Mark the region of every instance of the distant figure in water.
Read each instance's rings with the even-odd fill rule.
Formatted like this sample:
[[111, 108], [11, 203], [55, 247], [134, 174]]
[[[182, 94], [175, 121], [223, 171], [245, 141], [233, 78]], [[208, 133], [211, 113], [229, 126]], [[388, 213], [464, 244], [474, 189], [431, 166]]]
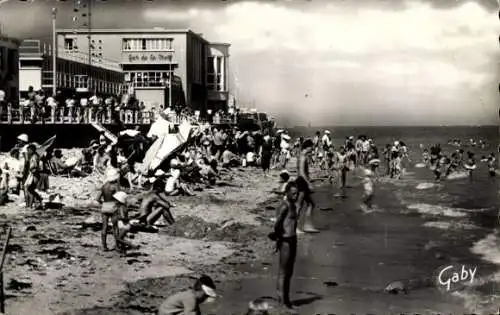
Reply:
[[489, 174], [491, 177], [495, 177], [496, 176], [497, 162], [494, 153], [491, 153], [487, 160]]
[[474, 157], [474, 153], [469, 151], [467, 154], [468, 154], [468, 157], [466, 162], [464, 166], [465, 168], [468, 172], [469, 176], [469, 180], [472, 180], [472, 176], [473, 170], [475, 170], [477, 166], [476, 167], [476, 162]]

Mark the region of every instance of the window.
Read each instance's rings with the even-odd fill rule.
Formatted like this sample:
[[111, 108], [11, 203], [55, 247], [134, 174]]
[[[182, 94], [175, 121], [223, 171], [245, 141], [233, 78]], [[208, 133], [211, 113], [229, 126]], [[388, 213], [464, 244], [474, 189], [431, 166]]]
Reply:
[[64, 41], [64, 49], [67, 50], [71, 51], [72, 50], [76, 50], [76, 39], [72, 38], [65, 38]]
[[215, 91], [215, 85], [211, 84], [209, 84], [208, 86], [207, 84], [207, 89], [210, 91]]
[[222, 73], [222, 57], [216, 57], [216, 67], [217, 73]]
[[172, 50], [172, 45], [173, 39], [164, 38], [160, 39], [156, 39], [152, 38], [153, 39], [123, 39], [122, 44], [122, 50], [125, 51], [165, 51]]
[[207, 76], [207, 84], [214, 84], [215, 82], [215, 75], [211, 74], [210, 74], [208, 75]]
[[214, 62], [214, 57], [208, 57], [207, 60], [207, 72], [211, 74], [215, 73]]

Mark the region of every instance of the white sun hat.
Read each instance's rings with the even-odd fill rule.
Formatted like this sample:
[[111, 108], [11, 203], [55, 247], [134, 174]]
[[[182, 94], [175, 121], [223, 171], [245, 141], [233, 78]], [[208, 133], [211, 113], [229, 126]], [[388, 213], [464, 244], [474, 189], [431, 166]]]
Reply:
[[166, 174], [162, 169], [158, 169], [155, 173], [154, 176], [160, 177], [165, 175]]
[[330, 130], [325, 130], [324, 133], [328, 135], [331, 134]]
[[113, 196], [114, 199], [123, 204], [125, 204], [126, 203], [127, 193], [126, 193], [122, 191], [117, 191]]
[[281, 137], [286, 140], [290, 140], [291, 138], [289, 135], [285, 134]]
[[106, 171], [106, 182], [111, 182], [119, 180], [120, 176], [120, 174], [118, 170], [114, 168], [111, 168]]
[[17, 139], [21, 141], [26, 142], [26, 143], [29, 142], [29, 139], [27, 134], [22, 134], [18, 136]]
[[174, 158], [174, 160], [173, 158], [170, 162], [170, 167], [173, 168], [178, 168], [180, 163], [179, 162], [178, 160]]

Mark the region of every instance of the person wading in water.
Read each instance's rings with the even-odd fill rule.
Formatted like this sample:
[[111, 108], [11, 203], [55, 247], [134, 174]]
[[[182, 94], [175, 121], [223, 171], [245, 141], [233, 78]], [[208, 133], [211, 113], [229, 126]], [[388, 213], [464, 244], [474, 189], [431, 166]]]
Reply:
[[310, 181], [309, 170], [309, 159], [313, 148], [313, 144], [312, 140], [308, 139], [303, 143], [301, 152], [297, 159], [297, 169], [298, 175], [296, 180], [296, 184], [298, 189], [298, 201], [297, 203], [300, 215], [304, 206], [306, 207], [303, 228], [301, 232], [299, 228], [299, 233], [302, 232], [311, 233], [315, 233], [319, 232], [313, 225], [312, 219], [313, 211], [315, 206], [314, 202], [312, 198], [312, 193]]
[[285, 189], [285, 197], [281, 206], [279, 209], [274, 227], [274, 232], [269, 235], [270, 239], [276, 241], [276, 250], [279, 254], [279, 268], [277, 280], [278, 297], [281, 304], [289, 309], [293, 309], [289, 294], [290, 290], [291, 278], [292, 278], [297, 251], [297, 236], [296, 232], [298, 219], [298, 211], [296, 203], [298, 192], [296, 183], [292, 181], [286, 184]]

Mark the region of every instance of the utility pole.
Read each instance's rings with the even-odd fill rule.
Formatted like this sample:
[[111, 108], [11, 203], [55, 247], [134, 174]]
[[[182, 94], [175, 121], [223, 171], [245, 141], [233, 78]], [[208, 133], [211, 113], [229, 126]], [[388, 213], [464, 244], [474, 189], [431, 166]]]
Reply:
[[57, 8], [53, 7], [55, 8], [52, 8], [52, 57], [52, 78], [53, 76], [52, 82], [53, 80], [52, 87], [52, 95], [54, 96], [56, 95], [57, 85], [57, 69], [56, 65], [57, 59], [57, 49], [56, 30], [56, 26]]

